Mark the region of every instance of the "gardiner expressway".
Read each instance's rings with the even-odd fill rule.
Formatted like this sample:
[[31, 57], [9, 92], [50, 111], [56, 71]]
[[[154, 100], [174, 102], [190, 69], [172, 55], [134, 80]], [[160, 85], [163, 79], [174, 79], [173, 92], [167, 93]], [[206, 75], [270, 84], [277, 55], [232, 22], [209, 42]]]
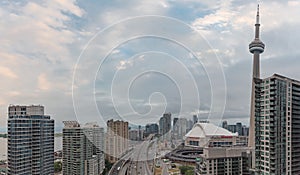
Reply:
[[141, 143], [137, 145], [136, 145], [134, 149], [115, 164], [113, 168], [110, 172], [110, 175], [150, 175], [154, 174], [153, 171], [154, 160], [156, 153], [156, 141], [154, 140], [146, 140]]

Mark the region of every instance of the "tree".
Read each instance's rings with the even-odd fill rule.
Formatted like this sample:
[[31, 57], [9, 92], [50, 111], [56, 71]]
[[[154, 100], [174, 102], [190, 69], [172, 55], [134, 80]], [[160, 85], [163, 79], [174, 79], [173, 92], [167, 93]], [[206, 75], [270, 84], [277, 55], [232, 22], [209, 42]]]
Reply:
[[62, 170], [62, 162], [61, 161], [58, 161], [54, 162], [54, 171], [57, 172], [63, 171]]
[[179, 167], [179, 168], [182, 175], [193, 175], [194, 173], [194, 168], [189, 166], [183, 166]]
[[112, 167], [114, 165], [111, 163], [106, 159], [105, 160], [105, 168], [102, 174], [103, 175], [109, 174], [108, 173]]

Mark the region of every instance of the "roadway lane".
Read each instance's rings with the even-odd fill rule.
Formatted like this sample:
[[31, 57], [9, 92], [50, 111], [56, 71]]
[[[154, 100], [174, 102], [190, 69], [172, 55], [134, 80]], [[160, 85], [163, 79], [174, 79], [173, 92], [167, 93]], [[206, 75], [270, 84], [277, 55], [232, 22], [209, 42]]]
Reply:
[[[148, 140], [136, 145], [129, 158], [131, 160], [123, 163], [125, 164], [120, 168], [119, 175], [151, 175], [153, 174], [149, 167], [150, 164], [152, 168], [154, 163], [153, 161], [155, 157], [156, 149], [155, 141], [149, 141]], [[151, 147], [151, 142], [153, 142], [154, 145]]]
[[[166, 164], [164, 163], [162, 163], [162, 175], [169, 175], [168, 170], [168, 168]], [[163, 162], [162, 159], [161, 161]]]

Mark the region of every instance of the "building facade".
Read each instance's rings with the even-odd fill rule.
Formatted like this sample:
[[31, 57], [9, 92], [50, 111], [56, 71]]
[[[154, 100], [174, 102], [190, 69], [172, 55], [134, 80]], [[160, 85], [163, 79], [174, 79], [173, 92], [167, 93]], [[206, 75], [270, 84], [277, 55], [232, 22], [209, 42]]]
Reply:
[[244, 125], [241, 124], [243, 123], [237, 122], [237, 123], [232, 125], [231, 123], [230, 125], [226, 122], [228, 121], [223, 121], [222, 123], [222, 127], [225, 129], [229, 130], [229, 131], [234, 133], [237, 132], [239, 136], [248, 136], [249, 132], [249, 127], [248, 127]]
[[109, 120], [108, 122], [107, 120], [107, 125], [106, 144], [106, 157], [109, 162], [114, 163], [121, 157], [123, 156], [128, 149], [129, 130], [128, 126], [128, 122], [121, 121], [117, 120], [118, 121]]
[[203, 149], [203, 153], [200, 157], [199, 160], [196, 164], [195, 173], [195, 175], [245, 175], [250, 175], [250, 173], [251, 151], [249, 148], [245, 147], [206, 147]]
[[264, 79], [260, 79], [256, 81], [256, 88], [255, 95], [256, 93], [255, 118], [255, 138], [256, 171], [260, 174], [272, 174], [276, 175], [283, 174], [291, 175], [296, 174], [300, 174], [300, 146], [299, 148], [300, 137], [300, 82], [277, 74]]
[[198, 116], [197, 115], [193, 115], [193, 124], [196, 124], [198, 121]]
[[144, 135], [146, 137], [151, 134], [158, 134], [159, 132], [159, 128], [158, 124], [154, 123], [150, 124], [148, 124], [145, 126], [145, 130]]
[[238, 137], [239, 138], [237, 133], [233, 133], [223, 128], [222, 128], [210, 123], [202, 123], [200, 122], [195, 124], [193, 128], [185, 135], [185, 146], [189, 147], [198, 148], [203, 148], [209, 146], [209, 147], [224, 146], [231, 146], [236, 145], [239, 141]]
[[134, 141], [139, 141], [139, 130], [129, 130], [129, 140]]
[[179, 118], [176, 123], [174, 127], [173, 125], [173, 134], [175, 139], [183, 139], [183, 138], [186, 134], [189, 131], [187, 127], [188, 123], [188, 120], [185, 118]]
[[63, 136], [63, 175], [98, 175], [102, 173], [104, 169], [105, 164], [104, 159], [104, 129], [93, 123], [89, 123], [83, 126], [82, 126], [76, 121], [64, 121]]
[[12, 105], [8, 107], [8, 165], [8, 174], [11, 175], [32, 174], [33, 175], [47, 175], [54, 174], [54, 120], [51, 119], [50, 116], [44, 115], [44, 107], [38, 105], [26, 106]]
[[171, 113], [166, 113], [162, 115], [164, 116], [160, 118], [159, 123], [159, 135], [160, 133], [163, 137], [164, 138], [168, 138], [168, 137], [170, 133], [171, 127]]

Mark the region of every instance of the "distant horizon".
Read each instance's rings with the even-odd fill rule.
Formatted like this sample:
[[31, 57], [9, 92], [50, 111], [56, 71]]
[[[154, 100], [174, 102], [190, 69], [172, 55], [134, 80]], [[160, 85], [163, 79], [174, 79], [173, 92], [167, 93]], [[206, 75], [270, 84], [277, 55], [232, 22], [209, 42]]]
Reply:
[[[62, 133], [63, 127], [64, 126], [55, 126], [55, 133]], [[0, 133], [3, 133], [7, 134], [7, 127], [0, 127]], [[222, 121], [226, 121], [228, 122], [227, 124], [229, 125], [233, 125], [237, 123], [238, 123], [240, 122], [239, 121], [234, 123], [230, 122], [229, 123], [228, 121], [229, 120], [224, 120]], [[133, 127], [134, 129], [138, 129], [138, 125], [129, 125], [129, 127]], [[243, 127], [245, 125], [247, 127], [249, 127], [249, 125], [244, 124], [246, 123], [241, 122], [240, 123], [242, 123]], [[216, 126], [221, 126], [222, 123], [221, 123], [218, 125]], [[147, 125], [142, 125], [140, 126], [144, 127]], [[173, 126], [173, 119], [171, 123], [172, 123]], [[201, 119], [200, 121], [202, 121]]]

